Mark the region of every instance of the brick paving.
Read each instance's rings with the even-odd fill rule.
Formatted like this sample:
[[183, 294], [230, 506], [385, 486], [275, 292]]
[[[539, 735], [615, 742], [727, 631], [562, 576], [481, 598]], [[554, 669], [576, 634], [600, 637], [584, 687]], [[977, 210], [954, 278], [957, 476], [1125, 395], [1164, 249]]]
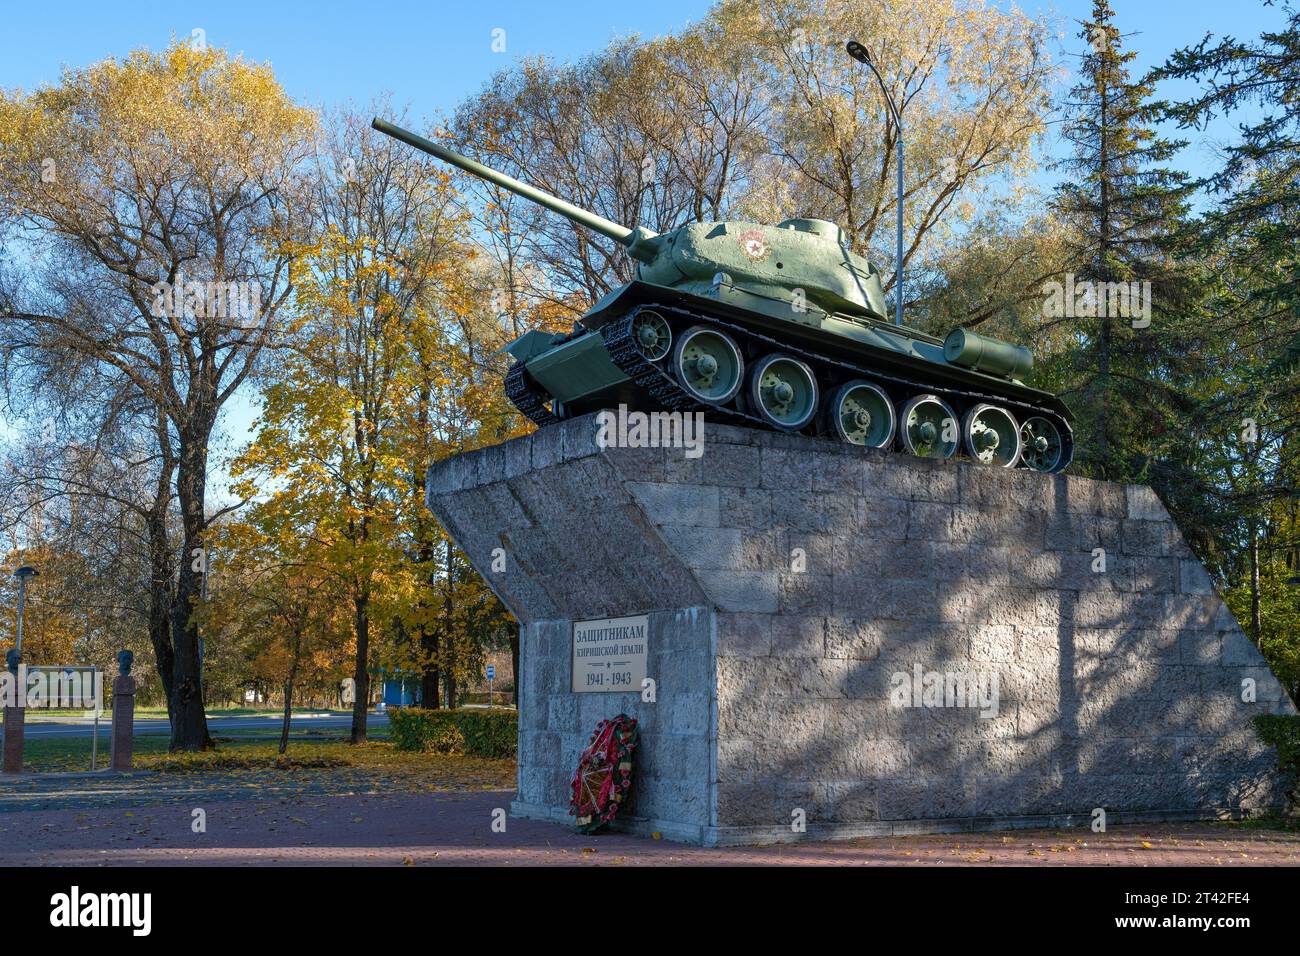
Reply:
[[[514, 794], [508, 790], [465, 793], [320, 794], [270, 799], [207, 800], [199, 793], [132, 806], [93, 804], [37, 809], [10, 804], [0, 814], [0, 866], [92, 865], [380, 865], [435, 866], [524, 864], [529, 865], [1013, 865], [1020, 866], [1213, 865], [1300, 865], [1300, 833], [1211, 824], [1120, 825], [1101, 835], [1082, 829], [931, 835], [747, 848], [708, 849], [618, 834], [582, 836], [561, 825], [509, 818], [505, 833], [492, 833], [493, 810], [507, 808]], [[206, 833], [191, 831], [194, 808], [206, 810]]]

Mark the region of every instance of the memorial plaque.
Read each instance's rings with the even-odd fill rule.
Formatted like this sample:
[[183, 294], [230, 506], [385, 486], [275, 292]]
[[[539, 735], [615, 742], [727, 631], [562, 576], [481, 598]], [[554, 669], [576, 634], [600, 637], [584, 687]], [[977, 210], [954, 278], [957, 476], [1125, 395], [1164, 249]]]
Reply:
[[572, 692], [639, 692], [645, 676], [648, 634], [648, 616], [640, 616], [575, 622], [573, 629], [572, 668]]

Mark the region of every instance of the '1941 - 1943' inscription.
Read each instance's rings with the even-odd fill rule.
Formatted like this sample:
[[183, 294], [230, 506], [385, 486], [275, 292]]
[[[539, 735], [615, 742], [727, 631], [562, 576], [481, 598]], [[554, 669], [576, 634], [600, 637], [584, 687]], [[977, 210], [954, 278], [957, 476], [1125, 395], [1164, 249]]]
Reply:
[[646, 673], [646, 661], [648, 637], [648, 616], [640, 616], [575, 622], [573, 628], [572, 673], [572, 692], [639, 692]]

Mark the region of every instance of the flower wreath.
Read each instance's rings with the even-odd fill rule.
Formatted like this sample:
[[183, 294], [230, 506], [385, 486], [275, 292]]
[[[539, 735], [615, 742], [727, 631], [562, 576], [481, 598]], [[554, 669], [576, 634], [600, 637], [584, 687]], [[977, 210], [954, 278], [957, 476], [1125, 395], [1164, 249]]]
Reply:
[[640, 739], [636, 720], [620, 713], [611, 720], [601, 720], [580, 758], [572, 784], [572, 794], [569, 814], [575, 816], [578, 833], [593, 833], [605, 827], [613, 820], [622, 804], [626, 801], [631, 783], [633, 753]]

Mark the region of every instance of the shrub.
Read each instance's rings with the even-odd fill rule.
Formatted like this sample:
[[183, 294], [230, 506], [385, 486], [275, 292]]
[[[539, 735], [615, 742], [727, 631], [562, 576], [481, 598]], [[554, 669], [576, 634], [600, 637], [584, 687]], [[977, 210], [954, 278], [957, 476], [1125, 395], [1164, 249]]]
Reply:
[[430, 751], [440, 753], [462, 753], [474, 756], [494, 758], [512, 758], [516, 756], [517, 732], [517, 713], [511, 710], [467, 709], [443, 710], [406, 707], [388, 709], [390, 737], [397, 749], [411, 751]]
[[449, 721], [442, 723], [433, 723], [431, 735], [425, 741], [424, 749], [439, 754], [463, 754], [467, 752], [465, 739], [459, 728], [453, 723]]
[[1300, 807], [1300, 715], [1261, 715], [1254, 718], [1256, 733], [1262, 741], [1276, 749], [1279, 767], [1285, 776], [1289, 800]]

